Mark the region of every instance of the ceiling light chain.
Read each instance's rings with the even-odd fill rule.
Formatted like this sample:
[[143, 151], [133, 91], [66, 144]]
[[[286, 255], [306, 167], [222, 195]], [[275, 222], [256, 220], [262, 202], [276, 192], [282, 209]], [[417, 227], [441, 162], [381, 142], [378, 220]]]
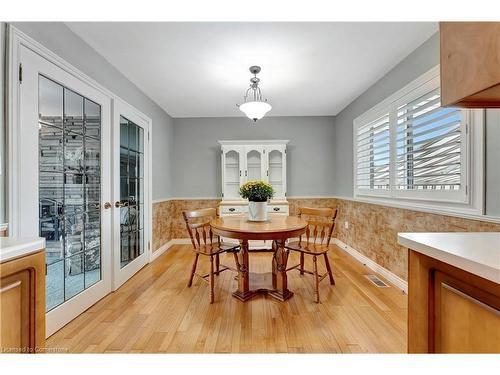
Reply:
[[[262, 93], [259, 86], [260, 79], [256, 77], [261, 70], [260, 66], [252, 66], [248, 69], [255, 76], [250, 79], [250, 86], [245, 93], [244, 98], [244, 103], [240, 105], [237, 105], [239, 109], [247, 115], [247, 117], [251, 119], [255, 122], [265, 116], [265, 114], [271, 110], [271, 104], [267, 103], [267, 99], [262, 99]], [[252, 90], [253, 96], [253, 100], [248, 101], [249, 91]]]

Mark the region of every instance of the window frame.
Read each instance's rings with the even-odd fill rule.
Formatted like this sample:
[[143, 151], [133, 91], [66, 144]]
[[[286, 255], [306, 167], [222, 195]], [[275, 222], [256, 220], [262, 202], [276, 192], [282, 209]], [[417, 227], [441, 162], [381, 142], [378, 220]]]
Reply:
[[[476, 214], [484, 214], [484, 110], [461, 110], [462, 121], [460, 138], [462, 143], [460, 159], [461, 165], [460, 190], [410, 190], [398, 189], [396, 185], [397, 179], [396, 159], [397, 155], [397, 112], [399, 107], [412, 101], [440, 87], [439, 65], [428, 71], [358, 117], [353, 122], [353, 191], [355, 200], [377, 203], [385, 203], [403, 207], [436, 210], [440, 212], [446, 212]], [[358, 188], [358, 159], [357, 137], [358, 129], [388, 113], [389, 115], [390, 153], [389, 176], [389, 189]]]

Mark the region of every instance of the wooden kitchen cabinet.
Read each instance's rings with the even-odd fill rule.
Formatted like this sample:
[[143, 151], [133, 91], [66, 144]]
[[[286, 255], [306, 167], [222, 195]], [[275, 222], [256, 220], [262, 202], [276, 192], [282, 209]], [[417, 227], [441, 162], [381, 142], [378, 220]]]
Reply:
[[440, 57], [441, 79], [441, 105], [468, 108], [500, 108], [500, 22], [440, 22]]
[[39, 251], [0, 263], [0, 353], [33, 353], [43, 351], [45, 340], [45, 258], [43, 248]]
[[408, 310], [408, 352], [413, 353], [500, 353], [500, 284], [482, 278], [420, 253], [409, 250], [409, 287]]

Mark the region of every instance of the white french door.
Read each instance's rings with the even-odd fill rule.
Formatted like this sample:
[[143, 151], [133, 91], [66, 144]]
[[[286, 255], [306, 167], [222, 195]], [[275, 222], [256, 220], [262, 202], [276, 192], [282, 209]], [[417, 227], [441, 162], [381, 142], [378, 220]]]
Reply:
[[111, 229], [112, 211], [109, 204], [111, 196], [111, 154], [110, 97], [47, 60], [25, 46], [20, 46], [18, 58], [21, 75], [16, 83], [18, 88], [19, 127], [11, 145], [16, 156], [15, 176], [16, 195], [13, 191], [12, 221], [15, 235], [33, 237], [40, 236], [46, 238], [46, 333], [48, 337], [111, 291], [112, 266], [111, 261]]
[[113, 252], [113, 289], [117, 288], [150, 261], [149, 245], [150, 241], [150, 227], [148, 218], [150, 217], [150, 196], [149, 183], [150, 179], [149, 146], [149, 134], [151, 121], [142, 114], [129, 105], [119, 100], [115, 100], [113, 107], [113, 167], [115, 171], [113, 185], [113, 221], [114, 225], [113, 236], [114, 247]]

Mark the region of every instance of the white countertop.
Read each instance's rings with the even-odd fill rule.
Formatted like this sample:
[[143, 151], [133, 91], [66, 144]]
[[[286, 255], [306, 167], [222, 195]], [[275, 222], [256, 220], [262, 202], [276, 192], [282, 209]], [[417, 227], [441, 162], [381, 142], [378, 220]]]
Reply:
[[450, 233], [398, 233], [398, 243], [403, 246], [476, 275], [500, 284], [500, 232], [460, 232]]
[[45, 238], [35, 237], [28, 238], [26, 237], [0, 237], [0, 262], [4, 262], [10, 260], [33, 253], [45, 248]]

